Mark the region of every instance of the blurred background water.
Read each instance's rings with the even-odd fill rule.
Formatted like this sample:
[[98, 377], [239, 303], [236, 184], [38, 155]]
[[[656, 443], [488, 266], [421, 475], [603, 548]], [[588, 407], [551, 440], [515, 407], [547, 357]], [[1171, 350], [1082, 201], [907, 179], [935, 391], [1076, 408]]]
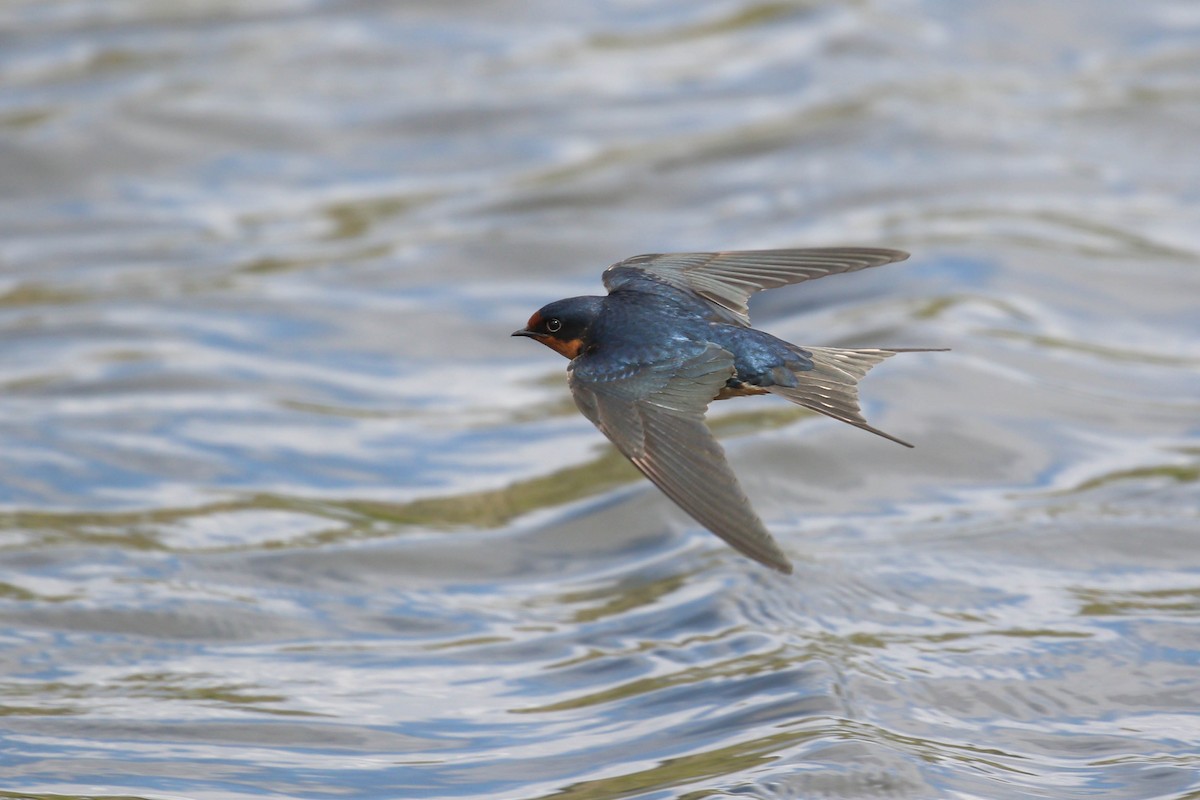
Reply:
[[[4, 0], [0, 19], [0, 798], [1198, 798], [1200, 781], [1200, 8], [1189, 0], [963, 3], [951, 0], [394, 3], [305, 0]], [[569, 402], [560, 357], [508, 334], [547, 300], [598, 291], [604, 266], [636, 252], [838, 244], [905, 247], [910, 262], [761, 295], [753, 309], [759, 326], [800, 344], [953, 347], [953, 352], [889, 360], [863, 384], [869, 419], [918, 446], [914, 452], [767, 398], [716, 405], [711, 418], [759, 511], [799, 567], [790, 579], [757, 567], [693, 524], [631, 470]]]

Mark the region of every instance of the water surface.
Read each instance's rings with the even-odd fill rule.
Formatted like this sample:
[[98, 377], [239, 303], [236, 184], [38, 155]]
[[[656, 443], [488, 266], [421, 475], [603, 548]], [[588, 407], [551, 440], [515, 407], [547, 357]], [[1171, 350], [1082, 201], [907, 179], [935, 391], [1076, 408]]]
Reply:
[[[1200, 14], [1187, 2], [1057, 4], [920, 2], [398, 3], [10, 0], [0, 15], [0, 798], [184, 798], [1186, 798], [1200, 796], [1200, 167]], [[717, 405], [712, 420], [758, 509], [798, 567], [785, 578], [738, 556], [650, 489], [572, 406], [557, 355], [507, 335], [548, 299], [596, 291], [605, 265], [641, 251], [845, 244], [905, 247], [910, 262], [761, 295], [752, 310], [758, 325], [800, 344], [953, 347], [952, 353], [899, 356], [874, 371], [863, 389], [869, 419], [919, 446], [913, 452], [767, 398]]]

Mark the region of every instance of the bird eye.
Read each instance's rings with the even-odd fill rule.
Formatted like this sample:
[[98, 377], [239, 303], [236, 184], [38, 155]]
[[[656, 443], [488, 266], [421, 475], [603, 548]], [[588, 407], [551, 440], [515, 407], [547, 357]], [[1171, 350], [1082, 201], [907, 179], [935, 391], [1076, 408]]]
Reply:
[[548, 332], [554, 333], [559, 331], [562, 327], [562, 321], [556, 318], [551, 318], [545, 322], [545, 327]]

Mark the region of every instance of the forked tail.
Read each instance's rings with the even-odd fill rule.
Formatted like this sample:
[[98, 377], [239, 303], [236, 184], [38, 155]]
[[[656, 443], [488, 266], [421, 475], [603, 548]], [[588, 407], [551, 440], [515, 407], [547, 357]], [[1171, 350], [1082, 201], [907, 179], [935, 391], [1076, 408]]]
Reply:
[[796, 387], [774, 386], [764, 388], [790, 401], [911, 448], [913, 445], [876, 428], [867, 423], [859, 406], [857, 384], [873, 366], [897, 353], [942, 351], [946, 348], [900, 348], [854, 349], [811, 347], [799, 348], [809, 355], [813, 363], [813, 369], [795, 373], [799, 383]]

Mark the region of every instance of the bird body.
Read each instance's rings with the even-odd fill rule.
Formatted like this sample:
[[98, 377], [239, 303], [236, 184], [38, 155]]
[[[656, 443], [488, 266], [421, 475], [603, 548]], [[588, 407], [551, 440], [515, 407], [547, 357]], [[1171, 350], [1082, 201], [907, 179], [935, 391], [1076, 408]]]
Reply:
[[901, 350], [801, 347], [750, 327], [746, 302], [754, 291], [902, 260], [908, 255], [900, 251], [868, 248], [806, 249], [639, 255], [613, 265], [603, 274], [608, 295], [575, 297], [552, 302], [533, 314], [525, 327], [512, 335], [532, 337], [570, 359], [569, 384], [578, 408], [663, 492], [708, 529], [751, 558], [780, 571], [791, 573], [791, 564], [753, 510], [702, 417], [711, 400], [770, 392], [907, 446], [912, 446], [867, 424], [858, 407], [856, 384], [871, 366]]

